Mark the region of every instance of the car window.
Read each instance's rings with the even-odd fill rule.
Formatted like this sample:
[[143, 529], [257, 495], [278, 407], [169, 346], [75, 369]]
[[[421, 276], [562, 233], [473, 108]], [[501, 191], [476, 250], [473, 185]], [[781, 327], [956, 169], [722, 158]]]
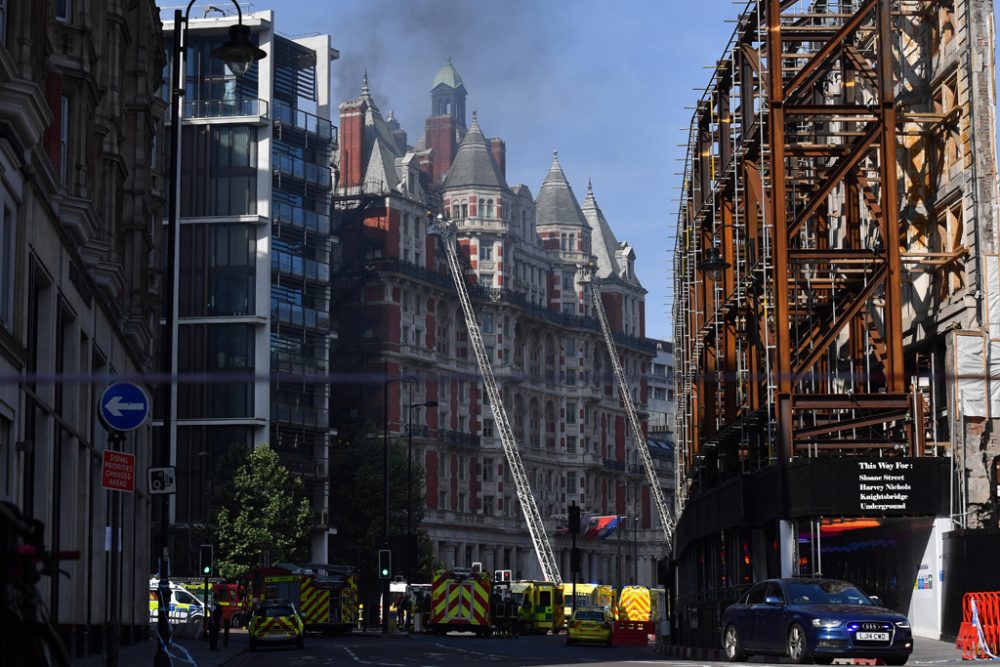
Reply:
[[263, 615], [269, 618], [289, 616], [295, 614], [290, 606], [271, 606], [263, 609]]
[[781, 586], [778, 582], [771, 582], [768, 586], [765, 597], [773, 596], [778, 598], [781, 603], [784, 604], [785, 598], [784, 593]]
[[825, 580], [821, 581], [797, 581], [788, 583], [789, 594], [793, 604], [871, 605], [871, 601], [858, 589], [850, 583], [841, 581]]
[[174, 591], [174, 597], [175, 601], [179, 604], [190, 604], [196, 601], [195, 600], [194, 597], [187, 593], [183, 591]]
[[749, 590], [746, 597], [745, 604], [762, 604], [764, 601], [765, 594], [768, 585], [766, 581], [755, 585]]
[[574, 618], [581, 621], [597, 621], [599, 622], [604, 620], [604, 614], [600, 611], [592, 610], [594, 611], [581, 611], [577, 612]]
[[540, 593], [539, 602], [540, 606], [545, 607], [551, 606], [551, 591], [544, 591]]

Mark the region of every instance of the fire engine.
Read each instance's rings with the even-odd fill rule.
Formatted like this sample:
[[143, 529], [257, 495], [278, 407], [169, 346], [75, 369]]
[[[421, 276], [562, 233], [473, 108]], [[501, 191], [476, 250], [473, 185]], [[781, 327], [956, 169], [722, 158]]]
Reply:
[[467, 568], [452, 568], [437, 571], [432, 585], [430, 630], [435, 634], [443, 634], [449, 631], [470, 631], [482, 636], [491, 634], [491, 578], [489, 573]]
[[243, 617], [248, 618], [256, 605], [268, 600], [289, 600], [302, 616], [306, 631], [328, 634], [350, 631], [357, 621], [358, 605], [358, 585], [356, 572], [349, 566], [325, 564], [311, 564], [307, 567], [289, 563], [279, 563], [274, 566], [254, 569], [248, 574], [247, 593], [244, 603]]

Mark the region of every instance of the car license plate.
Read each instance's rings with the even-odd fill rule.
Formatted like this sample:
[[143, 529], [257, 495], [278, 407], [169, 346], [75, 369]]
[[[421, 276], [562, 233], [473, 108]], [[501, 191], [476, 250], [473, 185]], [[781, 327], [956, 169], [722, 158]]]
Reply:
[[889, 633], [885, 632], [857, 632], [855, 638], [860, 641], [889, 641]]

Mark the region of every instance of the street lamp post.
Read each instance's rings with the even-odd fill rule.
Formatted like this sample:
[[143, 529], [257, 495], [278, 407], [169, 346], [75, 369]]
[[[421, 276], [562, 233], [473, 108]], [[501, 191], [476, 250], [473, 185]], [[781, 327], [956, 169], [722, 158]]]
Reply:
[[413, 383], [409, 384], [408, 433], [408, 456], [407, 479], [407, 537], [408, 565], [407, 580], [411, 581], [414, 574], [416, 559], [416, 553], [412, 522], [413, 510], [413, 497], [412, 488], [413, 484], [412, 471], [412, 432], [413, 428], [412, 417], [414, 409], [423, 407], [432, 408], [438, 406], [438, 401], [431, 400], [415, 405], [413, 403]]
[[[388, 388], [391, 382], [412, 382], [417, 379], [412, 376], [401, 376], [392, 378], [388, 377], [388, 358], [383, 361], [384, 372], [383, 395], [383, 495], [384, 499], [383, 516], [383, 540], [385, 549], [389, 549], [389, 517], [390, 513], [389, 476], [390, 461], [389, 456], [389, 414], [388, 410], [389, 396]], [[389, 587], [389, 578], [385, 576], [382, 580], [381, 611], [381, 630], [383, 634], [388, 634], [388, 609], [390, 592]]]
[[[184, 70], [182, 62], [186, 44], [186, 29], [191, 9], [197, 0], [190, 0], [185, 10], [175, 9], [171, 64], [171, 121], [172, 145], [168, 169], [171, 185], [171, 194], [168, 204], [168, 219], [165, 240], [167, 253], [164, 273], [163, 300], [165, 307], [165, 325], [163, 333], [163, 369], [170, 382], [163, 398], [162, 435], [159, 459], [161, 466], [170, 466], [173, 423], [173, 396], [176, 387], [175, 368], [177, 355], [174, 332], [177, 319], [177, 305], [175, 295], [175, 285], [178, 275], [176, 264], [177, 232], [181, 192], [179, 155], [181, 146], [180, 108], [184, 94]], [[171, 665], [166, 648], [170, 640], [170, 631], [168, 623], [169, 588], [169, 494], [162, 494], [159, 541], [161, 549], [157, 629], [159, 638], [153, 665]], [[231, 0], [237, 11], [238, 23], [229, 27], [229, 40], [212, 51], [212, 56], [222, 60], [237, 77], [245, 74], [253, 64], [267, 55], [250, 40], [250, 27], [242, 24], [242, 11], [237, 0]]]

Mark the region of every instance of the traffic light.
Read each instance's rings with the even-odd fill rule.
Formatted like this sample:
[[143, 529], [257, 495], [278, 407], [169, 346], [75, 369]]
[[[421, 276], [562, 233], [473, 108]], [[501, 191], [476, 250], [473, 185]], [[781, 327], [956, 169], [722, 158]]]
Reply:
[[378, 551], [379, 578], [391, 578], [391, 550], [384, 549]]
[[212, 576], [214, 569], [214, 549], [212, 544], [204, 544], [200, 546], [200, 572], [202, 576]]
[[580, 530], [581, 518], [580, 506], [574, 502], [569, 506], [568, 521], [569, 534], [579, 534]]

